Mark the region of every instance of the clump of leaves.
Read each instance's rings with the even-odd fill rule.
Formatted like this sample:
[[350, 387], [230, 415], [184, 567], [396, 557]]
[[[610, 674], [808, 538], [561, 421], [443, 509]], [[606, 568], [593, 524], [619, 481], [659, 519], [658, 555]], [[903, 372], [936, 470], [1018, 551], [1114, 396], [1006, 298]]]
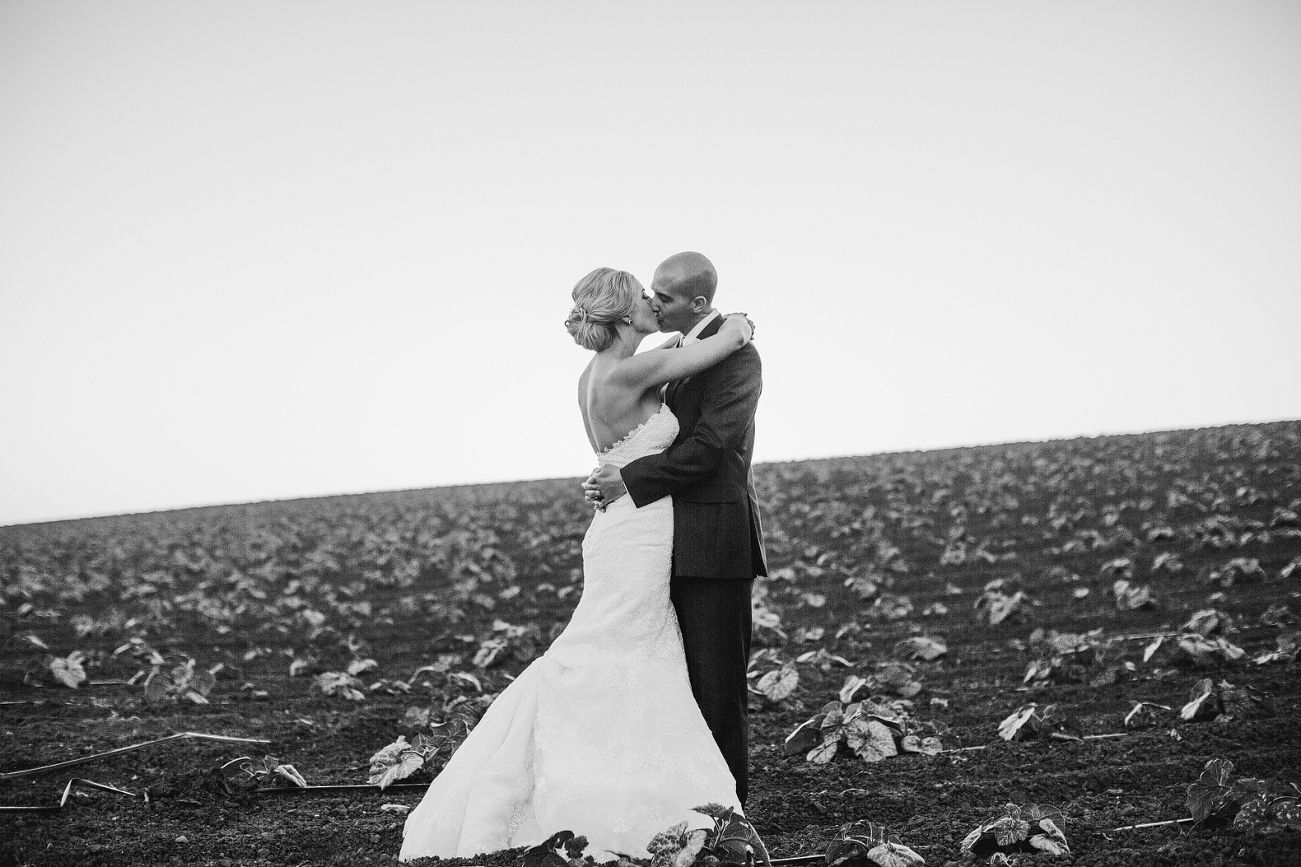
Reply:
[[770, 865], [769, 854], [762, 840], [746, 818], [729, 807], [710, 803], [692, 809], [713, 819], [713, 828], [687, 830], [689, 824], [684, 821], [655, 835], [646, 847], [651, 856], [651, 867], [715, 867], [720, 864], [747, 865], [758, 863]]
[[1224, 826], [1231, 822], [1236, 829], [1252, 833], [1271, 833], [1286, 829], [1301, 831], [1301, 790], [1294, 784], [1285, 785], [1276, 781], [1243, 777], [1230, 783], [1233, 763], [1227, 759], [1216, 758], [1208, 761], [1198, 779], [1187, 787], [1186, 802], [1195, 825]]
[[759, 677], [757, 683], [750, 687], [750, 691], [761, 696], [771, 703], [779, 703], [791, 695], [799, 684], [800, 678], [799, 672], [793, 663], [787, 662], [779, 668], [771, 670]]
[[1024, 617], [1026, 608], [1030, 601], [1022, 589], [1009, 593], [1010, 587], [1004, 579], [994, 579], [985, 585], [984, 591], [974, 604], [978, 617], [984, 622], [990, 625], [996, 625], [1005, 621], [1014, 621]]
[[1294, 614], [1290, 610], [1286, 604], [1276, 603], [1271, 605], [1260, 615], [1259, 620], [1261, 624], [1280, 628], [1297, 625], [1301, 620]]
[[268, 755], [264, 757], [260, 764], [249, 757], [241, 757], [225, 763], [220, 768], [227, 790], [230, 794], [247, 793], [266, 786], [268, 782], [278, 778], [298, 787], [306, 788], [308, 784], [302, 774], [291, 764], [281, 763], [277, 757]]
[[854, 663], [840, 655], [830, 653], [826, 648], [822, 647], [815, 650], [806, 651], [795, 658], [795, 662], [799, 664], [806, 664], [824, 673], [830, 672], [834, 664], [846, 668], [852, 668]]
[[875, 696], [860, 702], [831, 701], [817, 714], [798, 726], [784, 741], [783, 754], [789, 756], [804, 753], [807, 761], [824, 765], [835, 756], [842, 746], [865, 761], [873, 763], [906, 752], [936, 755], [944, 749], [943, 738], [951, 735], [949, 729], [940, 723], [916, 721], [909, 712], [912, 703]]
[[[577, 836], [571, 831], [565, 830], [557, 832], [547, 839], [527, 850], [523, 857], [523, 867], [579, 867], [591, 863], [591, 859], [583, 859], [583, 852], [588, 844], [587, 837]], [[621, 867], [627, 859], [619, 859]]]
[[1132, 559], [1127, 557], [1120, 557], [1107, 562], [1100, 567], [1100, 575], [1107, 577], [1129, 578], [1132, 577], [1135, 565]]
[[1096, 686], [1113, 683], [1127, 666], [1123, 664], [1107, 665], [1113, 643], [1102, 640], [1102, 629], [1098, 628], [1085, 633], [1060, 633], [1054, 630], [1045, 633], [1043, 629], [1036, 629], [1029, 638], [1029, 649], [1033, 657], [1028, 665], [1022, 683], [1038, 683], [1049, 681], [1089, 683]]
[[1164, 552], [1157, 555], [1154, 559], [1151, 568], [1151, 573], [1166, 572], [1172, 574], [1177, 574], [1183, 570], [1184, 565], [1178, 554], [1170, 552]]
[[1173, 649], [1172, 660], [1176, 662], [1184, 662], [1196, 665], [1207, 665], [1217, 661], [1234, 662], [1242, 659], [1247, 655], [1244, 650], [1223, 636], [1208, 637], [1197, 633], [1186, 633], [1178, 638]]
[[1056, 715], [1056, 705], [1040, 706], [1036, 703], [1029, 703], [1019, 708], [999, 723], [998, 731], [1001, 738], [1008, 741], [1033, 739], [1043, 735], [1050, 735], [1063, 729], [1067, 724], [1065, 719]]
[[1158, 605], [1149, 585], [1139, 585], [1126, 579], [1117, 579], [1113, 584], [1113, 593], [1117, 609], [1122, 610], [1136, 610], [1153, 608]]
[[920, 855], [900, 841], [898, 836], [890, 832], [887, 826], [864, 820], [842, 825], [825, 852], [825, 867], [864, 867], [869, 864], [878, 867], [918, 867], [926, 862]]
[[396, 741], [382, 748], [370, 757], [368, 782], [383, 789], [394, 782], [408, 777], [422, 767], [433, 756], [437, 749], [425, 735], [419, 733], [412, 742], [407, 743], [405, 735], [399, 735]]
[[1272, 651], [1266, 651], [1255, 657], [1254, 661], [1257, 665], [1261, 665], [1279, 662], [1294, 662], [1298, 657], [1298, 653], [1301, 649], [1301, 633], [1293, 632], [1276, 635], [1276, 649]]
[[1231, 615], [1214, 608], [1196, 610], [1180, 628], [1184, 632], [1191, 632], [1208, 637], [1214, 635], [1227, 635], [1237, 632]]
[[1190, 700], [1181, 708], [1180, 715], [1183, 720], [1213, 719], [1217, 720], [1232, 719], [1238, 720], [1269, 715], [1271, 711], [1265, 696], [1252, 688], [1240, 688], [1222, 679], [1217, 686], [1210, 678], [1202, 678], [1190, 690]]
[[207, 696], [216, 685], [215, 671], [198, 669], [194, 658], [187, 658], [184, 663], [169, 667], [155, 665], [144, 684], [144, 696], [147, 702], [153, 704], [177, 700], [184, 698], [196, 704], [209, 704]]
[[980, 824], [964, 838], [959, 849], [965, 854], [977, 857], [987, 857], [999, 852], [1007, 854], [1044, 852], [1055, 855], [1068, 854], [1070, 849], [1061, 827], [1065, 824], [1061, 811], [1052, 806], [1029, 804], [1022, 807], [1008, 802], [1003, 812]]
[[886, 661], [877, 664], [875, 671], [867, 676], [848, 675], [839, 693], [842, 703], [849, 704], [857, 698], [873, 693], [882, 692], [893, 694], [905, 699], [911, 699], [922, 690], [922, 684], [916, 677], [917, 670], [912, 664], [894, 661]]
[[871, 619], [893, 621], [908, 618], [915, 608], [909, 596], [889, 593], [883, 593], [876, 597], [871, 606], [865, 611], [865, 615]]
[[906, 660], [934, 661], [947, 653], [947, 646], [942, 640], [924, 635], [919, 635], [900, 640], [894, 647], [894, 655]]
[[328, 671], [317, 675], [314, 679], [314, 686], [326, 695], [342, 697], [354, 701], [361, 701], [365, 699], [364, 684], [354, 676], [346, 672]]
[[395, 742], [384, 747], [371, 756], [370, 760], [368, 781], [382, 790], [392, 783], [408, 777], [429, 763], [440, 753], [449, 754], [465, 739], [469, 730], [467, 723], [462, 717], [455, 717], [446, 723], [432, 726], [431, 734], [419, 733], [408, 744], [405, 735], [400, 735]]
[[27, 684], [39, 686], [44, 682], [62, 685], [68, 688], [77, 688], [88, 679], [84, 666], [87, 660], [86, 655], [75, 649], [65, 657], [61, 657], [48, 654], [31, 660], [24, 675], [24, 680]]
[[1256, 558], [1234, 558], [1218, 569], [1211, 570], [1207, 576], [1207, 581], [1226, 589], [1238, 583], [1254, 583], [1267, 581], [1268, 577]]

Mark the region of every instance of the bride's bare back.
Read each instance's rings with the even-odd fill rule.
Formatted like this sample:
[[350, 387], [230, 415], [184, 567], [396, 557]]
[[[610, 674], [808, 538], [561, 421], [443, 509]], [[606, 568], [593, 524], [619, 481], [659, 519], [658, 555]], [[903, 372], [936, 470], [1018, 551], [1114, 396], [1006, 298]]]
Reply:
[[638, 390], [611, 376], [619, 362], [610, 363], [597, 353], [584, 371], [579, 382], [579, 401], [587, 434], [595, 453], [607, 450], [658, 412], [662, 401], [658, 387]]

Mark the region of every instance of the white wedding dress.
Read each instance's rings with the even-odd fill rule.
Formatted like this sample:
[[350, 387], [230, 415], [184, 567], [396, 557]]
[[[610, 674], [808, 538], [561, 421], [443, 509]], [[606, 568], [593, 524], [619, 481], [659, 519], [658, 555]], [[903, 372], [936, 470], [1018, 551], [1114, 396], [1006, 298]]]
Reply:
[[[669, 496], [638, 509], [625, 495], [595, 515], [583, 541], [584, 589], [571, 620], [555, 642], [501, 693], [431, 785], [420, 804], [407, 817], [399, 861], [425, 856], [464, 857], [538, 843], [561, 829], [589, 838], [588, 853], [604, 861], [613, 853], [647, 858], [646, 845], [655, 834], [685, 819], [693, 827], [709, 827], [712, 820], [691, 810], [710, 801], [740, 810], [733, 778], [696, 704], [690, 688], [680, 631], [669, 593], [674, 512]], [[621, 467], [639, 457], [664, 451], [678, 434], [678, 420], [665, 405], [652, 417], [598, 457], [600, 463]]]

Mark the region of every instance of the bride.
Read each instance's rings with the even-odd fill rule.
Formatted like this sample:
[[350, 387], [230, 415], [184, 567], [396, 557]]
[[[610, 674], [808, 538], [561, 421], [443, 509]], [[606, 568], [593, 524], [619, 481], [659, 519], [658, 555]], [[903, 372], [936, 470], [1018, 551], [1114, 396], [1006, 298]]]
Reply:
[[[560, 829], [587, 836], [590, 852], [599, 858], [618, 853], [645, 859], [653, 835], [684, 820], [692, 827], [709, 827], [712, 821], [691, 808], [712, 802], [740, 810], [734, 780], [692, 696], [679, 627], [669, 595], [674, 513], [669, 496], [638, 509], [626, 495], [597, 510], [583, 541], [584, 590], [571, 620], [549, 649], [503, 690], [407, 818], [399, 861], [428, 856], [463, 857], [539, 843]], [[574, 306], [565, 324], [577, 344], [595, 353], [579, 380], [578, 399], [587, 434], [600, 463], [617, 466], [669, 448], [678, 433], [678, 421], [659, 396], [662, 385], [706, 370], [749, 342], [752, 329], [743, 314], [730, 315], [714, 336], [674, 349], [677, 338], [654, 350], [635, 354], [642, 340], [660, 327], [642, 285], [629, 273], [602, 267], [585, 276], [573, 289]]]

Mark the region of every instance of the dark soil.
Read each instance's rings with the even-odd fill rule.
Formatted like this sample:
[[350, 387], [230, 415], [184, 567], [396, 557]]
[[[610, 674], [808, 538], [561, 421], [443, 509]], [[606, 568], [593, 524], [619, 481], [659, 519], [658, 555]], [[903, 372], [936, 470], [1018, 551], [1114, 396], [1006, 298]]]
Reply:
[[[965, 749], [932, 756], [902, 755], [872, 765], [845, 753], [823, 766], [781, 754], [784, 737], [836, 695], [850, 670], [802, 665], [800, 688], [779, 705], [753, 700], [750, 817], [776, 858], [823, 852], [841, 824], [863, 818], [886, 823], [933, 866], [961, 860], [959, 842], [1007, 802], [1053, 804], [1065, 814], [1070, 856], [1025, 856], [1025, 862], [1113, 865], [1301, 864], [1301, 834], [1256, 835], [1176, 825], [1128, 830], [1119, 827], [1186, 818], [1185, 791], [1211, 757], [1230, 758], [1237, 774], [1301, 783], [1301, 682], [1296, 661], [1257, 665], [1250, 660], [1297, 627], [1263, 625], [1260, 614], [1276, 603], [1300, 612], [1301, 565], [1280, 577], [1301, 554], [1295, 513], [1301, 510], [1301, 422], [1191, 431], [769, 465], [756, 468], [774, 572], [764, 604], [781, 618], [780, 631], [759, 629], [756, 640], [786, 659], [824, 646], [868, 675], [901, 638], [920, 633], [943, 638], [948, 655], [916, 666], [923, 690], [913, 698], [915, 716], [947, 724]], [[381, 805], [415, 805], [420, 787], [336, 793], [228, 795], [217, 767], [241, 755], [291, 762], [313, 785], [365, 783], [369, 755], [404, 733], [403, 713], [477, 691], [439, 675], [416, 678], [408, 694], [383, 688], [447, 654], [493, 694], [538, 653], [568, 617], [581, 591], [579, 544], [588, 519], [574, 479], [284, 502], [0, 528], [0, 634], [6, 639], [0, 665], [0, 773], [19, 771], [186, 731], [269, 739], [270, 746], [181, 740], [55, 772], [3, 780], [0, 806], [54, 805], [73, 775], [150, 796], [146, 799], [77, 787], [60, 813], [0, 813], [0, 865], [395, 864], [404, 816]], [[1113, 682], [1088, 685], [1106, 665], [1042, 684], [1023, 686], [1033, 629], [1081, 632], [1100, 627], [1115, 644], [1106, 664], [1132, 663]], [[1227, 611], [1247, 659], [1201, 663], [1141, 655], [1151, 633], [1177, 631], [1195, 609]], [[150, 671], [150, 648], [172, 661], [193, 656], [201, 669], [224, 663], [206, 706], [185, 700], [148, 703], [135, 673]], [[1249, 718], [1178, 719], [1194, 683], [1205, 676], [1265, 693], [1266, 708]], [[1001, 741], [997, 723], [1028, 701], [1053, 706], [1075, 736], [1124, 733], [1111, 739]], [[973, 606], [988, 581], [999, 578], [1029, 595], [1024, 612], [994, 627], [981, 622]], [[359, 677], [369, 691], [363, 701], [325, 696], [310, 675], [368, 657], [378, 665]], [[1133, 582], [1151, 586], [1156, 608], [1118, 610], [1107, 564], [1129, 557]], [[40, 673], [43, 657], [87, 653], [92, 684], [67, 690]], [[473, 666], [473, 655], [498, 620], [529, 628], [486, 669]], [[913, 608], [895, 620], [848, 584], [869, 579]], [[1122, 721], [1136, 700], [1171, 706], [1155, 726], [1127, 730]], [[1263, 573], [1227, 580], [1222, 567], [1236, 558], [1256, 559]], [[521, 861], [516, 850], [446, 864], [513, 865]], [[1152, 571], [1160, 553], [1179, 554], [1182, 571]], [[290, 660], [311, 651], [318, 662], [291, 678]], [[941, 560], [957, 542], [968, 556]]]

